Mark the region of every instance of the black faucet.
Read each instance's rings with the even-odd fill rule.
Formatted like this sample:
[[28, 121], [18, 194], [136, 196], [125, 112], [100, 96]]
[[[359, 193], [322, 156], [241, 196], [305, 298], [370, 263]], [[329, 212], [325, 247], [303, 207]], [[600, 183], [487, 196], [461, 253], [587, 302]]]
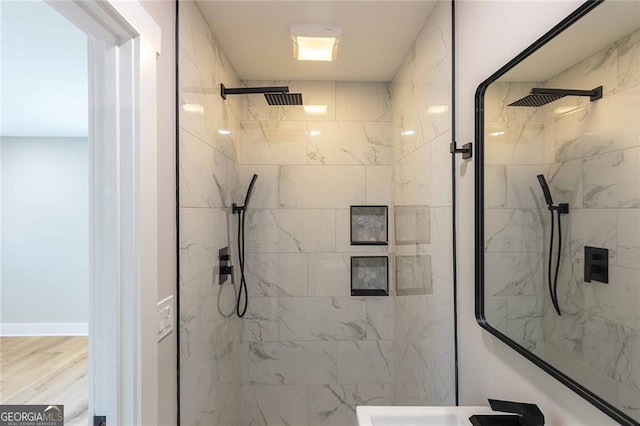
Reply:
[[491, 408], [495, 411], [517, 414], [515, 415], [475, 415], [468, 418], [474, 426], [544, 426], [544, 416], [536, 404], [525, 403], [488, 399]]

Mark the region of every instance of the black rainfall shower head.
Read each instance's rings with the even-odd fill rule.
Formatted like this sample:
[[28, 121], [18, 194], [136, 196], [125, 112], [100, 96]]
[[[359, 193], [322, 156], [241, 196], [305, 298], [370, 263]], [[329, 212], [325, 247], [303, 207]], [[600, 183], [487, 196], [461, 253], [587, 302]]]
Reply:
[[268, 104], [271, 106], [292, 106], [303, 105], [301, 93], [265, 93], [264, 95]]
[[552, 89], [540, 88], [533, 88], [531, 94], [508, 105], [509, 106], [532, 107], [540, 107], [567, 96], [588, 96], [592, 102], [601, 98], [602, 98], [602, 85], [590, 91], [584, 90]]
[[227, 95], [261, 94], [264, 94], [267, 101], [270, 106], [288, 106], [303, 105], [302, 98], [302, 94], [298, 93], [289, 93], [289, 86], [261, 87], [226, 88], [224, 84], [220, 84], [220, 93], [222, 98], [226, 99]]

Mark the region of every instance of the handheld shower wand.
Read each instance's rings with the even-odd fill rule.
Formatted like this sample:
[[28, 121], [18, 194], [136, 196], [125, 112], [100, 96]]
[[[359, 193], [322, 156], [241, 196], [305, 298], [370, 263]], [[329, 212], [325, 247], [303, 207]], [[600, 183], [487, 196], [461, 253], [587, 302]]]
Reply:
[[[546, 180], [543, 174], [539, 174], [537, 178], [541, 186], [547, 206], [551, 216], [551, 226], [548, 267], [548, 281], [550, 296], [554, 307], [559, 316], [561, 314], [557, 296], [557, 283], [562, 250], [562, 232], [560, 215], [569, 213], [569, 203], [562, 203], [557, 206], [553, 204], [553, 200]], [[552, 282], [552, 255], [554, 235], [554, 224], [555, 220], [554, 211], [557, 211], [558, 221], [558, 251], [555, 272], [554, 279]]]
[[[236, 314], [241, 318], [245, 315], [248, 307], [248, 294], [246, 280], [244, 272], [245, 258], [245, 243], [244, 239], [245, 227], [245, 216], [248, 204], [252, 194], [255, 183], [259, 175], [254, 174], [248, 187], [244, 202], [244, 205], [240, 206], [235, 203], [232, 204], [232, 214], [239, 214], [238, 227], [238, 254], [240, 270], [240, 283], [236, 303]], [[243, 291], [244, 293], [244, 305], [242, 309], [240, 308]]]

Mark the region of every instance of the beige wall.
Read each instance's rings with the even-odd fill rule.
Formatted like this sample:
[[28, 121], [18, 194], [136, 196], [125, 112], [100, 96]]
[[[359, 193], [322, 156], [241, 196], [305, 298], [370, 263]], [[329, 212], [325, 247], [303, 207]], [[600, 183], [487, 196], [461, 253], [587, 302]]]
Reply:
[[[158, 128], [158, 265], [158, 287], [157, 296], [159, 301], [175, 293], [176, 282], [175, 201], [175, 54], [175, 1], [141, 1], [142, 5], [162, 29], [162, 53], [158, 58], [157, 66], [158, 106], [157, 116]], [[158, 348], [158, 425], [176, 425], [176, 334], [172, 333], [160, 342]]]

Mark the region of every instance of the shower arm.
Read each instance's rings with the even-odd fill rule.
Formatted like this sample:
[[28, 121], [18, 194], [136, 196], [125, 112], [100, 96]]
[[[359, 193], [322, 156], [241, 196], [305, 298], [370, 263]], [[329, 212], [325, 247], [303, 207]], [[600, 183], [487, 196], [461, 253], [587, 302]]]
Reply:
[[545, 95], [570, 96], [589, 97], [591, 102], [602, 98], [603, 94], [603, 86], [600, 86], [592, 90], [581, 90], [563, 89], [541, 88], [533, 88], [531, 92], [532, 95]]

